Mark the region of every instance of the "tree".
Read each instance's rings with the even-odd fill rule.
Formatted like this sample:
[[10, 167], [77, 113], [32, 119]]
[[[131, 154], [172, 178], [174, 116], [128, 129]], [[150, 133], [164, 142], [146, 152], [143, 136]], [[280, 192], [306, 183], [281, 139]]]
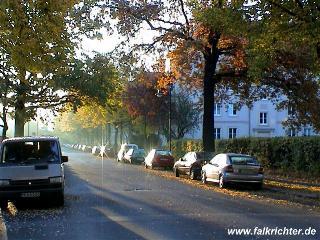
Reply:
[[152, 128], [159, 128], [163, 119], [166, 115], [162, 113], [167, 112], [168, 108], [166, 103], [164, 99], [156, 97], [157, 91], [156, 87], [157, 79], [157, 73], [153, 73], [147, 72], [142, 71], [137, 75], [135, 80], [128, 84], [125, 92], [123, 98], [123, 102], [130, 116], [134, 118], [141, 118], [143, 125], [143, 135], [146, 142], [147, 136], [147, 130], [148, 126]]
[[314, 1], [304, 1], [300, 0], [292, 1], [286, 1], [260, 0], [248, 8], [248, 12], [252, 15], [252, 22], [250, 28], [250, 44], [248, 48], [249, 75], [255, 85], [252, 91], [255, 95], [263, 95], [273, 100], [279, 109], [287, 109], [291, 108], [295, 109], [295, 114], [291, 115], [285, 123], [288, 127], [300, 128], [305, 125], [311, 124], [318, 132], [320, 129], [320, 114], [318, 110], [320, 106], [320, 86], [319, 82], [320, 62], [320, 5]]
[[[183, 60], [191, 64], [183, 64], [190, 71], [179, 71], [180, 78], [191, 78], [187, 73], [193, 72], [196, 67], [188, 61], [196, 59], [189, 56], [199, 56], [200, 52], [203, 72], [202, 76], [204, 108], [203, 123], [203, 138], [204, 150], [209, 151], [214, 151], [214, 120], [213, 116], [214, 96], [215, 85], [220, 82], [225, 77], [236, 77], [246, 72], [246, 64], [241, 64], [232, 66], [232, 62], [239, 63], [244, 63], [242, 60], [244, 54], [237, 48], [243, 44], [243, 41], [231, 34], [233, 29], [242, 29], [244, 19], [241, 13], [243, 1], [192, 1], [193, 5], [187, 4], [191, 2], [182, 0], [176, 1], [172, 0], [166, 1], [140, 1], [112, 0], [109, 5], [111, 12], [111, 16], [117, 19], [117, 27], [120, 33], [128, 37], [127, 41], [138, 34], [140, 30], [147, 26], [151, 32], [155, 33], [155, 36], [151, 42], [135, 44], [133, 50], [142, 50], [146, 51], [157, 50], [161, 52], [165, 52], [171, 50], [178, 54], [183, 53], [179, 59], [174, 62], [179, 63]], [[224, 67], [218, 67], [222, 60], [225, 62]], [[230, 62], [222, 56], [229, 56]], [[196, 63], [200, 63], [198, 57]]]
[[186, 91], [182, 90], [178, 90], [173, 93], [173, 102], [172, 115], [171, 113], [172, 119], [172, 130], [171, 128], [173, 138], [180, 139], [184, 137], [188, 133], [197, 127], [199, 123], [201, 110], [199, 106], [193, 102], [190, 98], [190, 94]]
[[[14, 105], [9, 107], [14, 107], [15, 129], [15, 136], [23, 136], [25, 122], [35, 116], [37, 108], [55, 108], [71, 101], [75, 102], [73, 97], [67, 94], [61, 94], [61, 91], [72, 90], [80, 91], [70, 84], [70, 89], [61, 88], [56, 81], [59, 75], [65, 76], [70, 70], [70, 62], [73, 62], [74, 51], [77, 43], [81, 35], [87, 30], [88, 35], [95, 36], [97, 27], [103, 26], [103, 21], [99, 17], [99, 25], [96, 21], [98, 18], [92, 17], [90, 9], [95, 5], [97, 1], [87, 1], [84, 5], [80, 0], [60, 1], [43, 1], [20, 0], [18, 1], [1, 1], [0, 6], [0, 46], [7, 65], [7, 71], [11, 71], [13, 77], [11, 93], [14, 95]], [[1, 88], [7, 89], [7, 84], [1, 84]], [[77, 83], [75, 78], [75, 86], [79, 87], [80, 83]], [[95, 13], [99, 16], [99, 11]]]

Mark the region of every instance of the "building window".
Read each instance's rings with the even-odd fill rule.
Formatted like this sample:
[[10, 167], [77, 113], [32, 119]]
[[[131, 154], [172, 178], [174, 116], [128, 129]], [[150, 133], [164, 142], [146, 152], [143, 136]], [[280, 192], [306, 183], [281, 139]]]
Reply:
[[294, 129], [289, 129], [288, 132], [288, 136], [291, 137], [295, 137], [296, 135], [296, 130]]
[[265, 112], [260, 112], [260, 125], [267, 125], [267, 113]]
[[311, 128], [304, 128], [304, 136], [311, 136]]
[[222, 106], [221, 104], [215, 104], [214, 107], [214, 116], [221, 116], [221, 112]]
[[229, 128], [229, 139], [236, 138], [237, 132], [237, 128]]
[[221, 139], [221, 128], [214, 128], [214, 138], [217, 139]]
[[234, 106], [234, 104], [228, 104], [228, 112], [229, 116], [236, 116], [237, 115], [237, 111]]

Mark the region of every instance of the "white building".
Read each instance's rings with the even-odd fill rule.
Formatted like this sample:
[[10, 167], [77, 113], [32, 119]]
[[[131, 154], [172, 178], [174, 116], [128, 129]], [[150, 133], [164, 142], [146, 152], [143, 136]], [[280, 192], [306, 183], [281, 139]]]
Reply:
[[[233, 104], [215, 104], [214, 111], [214, 119], [215, 135], [216, 139], [224, 139], [240, 137], [266, 137], [289, 136], [310, 136], [316, 134], [310, 126], [306, 126], [299, 131], [292, 129], [284, 128], [283, 123], [287, 118], [290, 113], [289, 110], [277, 111], [274, 104], [268, 100], [262, 100], [255, 102], [251, 108], [244, 106], [237, 111]], [[186, 138], [202, 139], [202, 122], [198, 129], [189, 134]]]

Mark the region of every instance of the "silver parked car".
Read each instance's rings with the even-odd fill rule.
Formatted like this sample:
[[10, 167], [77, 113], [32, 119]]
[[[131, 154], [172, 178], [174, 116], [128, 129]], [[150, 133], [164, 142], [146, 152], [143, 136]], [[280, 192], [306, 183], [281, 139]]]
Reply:
[[221, 188], [225, 187], [227, 183], [247, 183], [254, 184], [257, 189], [262, 188], [264, 176], [262, 167], [256, 159], [250, 155], [230, 153], [223, 153], [215, 156], [209, 163], [205, 164], [202, 168], [201, 178], [203, 183], [207, 183], [207, 181], [210, 181], [219, 183], [219, 187]]

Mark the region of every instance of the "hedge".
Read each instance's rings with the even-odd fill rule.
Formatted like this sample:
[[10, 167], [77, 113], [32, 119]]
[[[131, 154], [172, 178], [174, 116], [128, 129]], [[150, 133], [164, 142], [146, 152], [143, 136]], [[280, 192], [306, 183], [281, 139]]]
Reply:
[[[263, 165], [266, 169], [275, 170], [280, 170], [287, 173], [293, 172], [316, 176], [320, 176], [320, 137], [295, 137], [257, 138], [240, 138], [224, 140], [216, 140], [215, 145], [216, 153], [229, 152], [249, 154], [255, 156]], [[199, 151], [203, 150], [202, 143], [200, 140], [178, 140], [173, 142], [172, 146], [173, 154], [177, 159], [189, 151]]]

